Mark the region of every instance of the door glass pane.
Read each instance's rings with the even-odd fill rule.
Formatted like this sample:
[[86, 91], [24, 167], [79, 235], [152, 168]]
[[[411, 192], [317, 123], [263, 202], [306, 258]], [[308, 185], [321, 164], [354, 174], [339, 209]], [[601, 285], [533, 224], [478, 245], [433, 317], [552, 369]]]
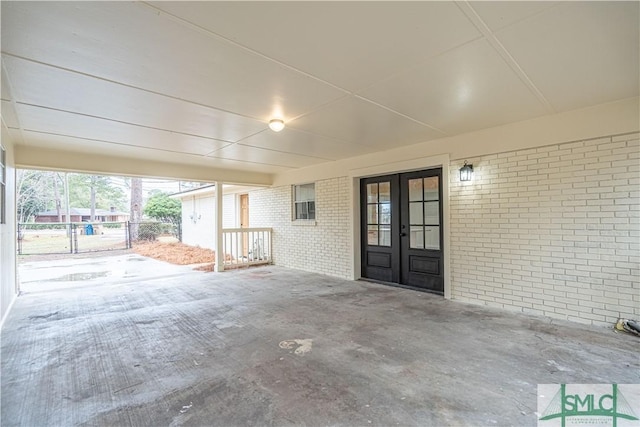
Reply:
[[380, 226], [379, 235], [379, 245], [382, 246], [391, 246], [391, 231], [390, 226], [386, 226], [382, 225], [384, 226]]
[[424, 248], [423, 227], [421, 226], [412, 226], [409, 233], [410, 243], [410, 248], [419, 249]]
[[370, 224], [378, 224], [378, 205], [376, 204], [369, 204], [367, 207], [368, 214], [367, 217], [367, 223]]
[[424, 200], [439, 200], [439, 187], [438, 182], [439, 178], [436, 176], [434, 177], [424, 178]]
[[391, 191], [390, 188], [390, 182], [380, 182], [379, 185], [379, 201], [382, 202], [390, 202]]
[[409, 220], [411, 225], [420, 225], [424, 224], [423, 217], [423, 202], [409, 202]]
[[376, 226], [368, 226], [368, 230], [367, 241], [368, 245], [378, 245], [378, 227]]
[[425, 226], [425, 249], [431, 249], [440, 250], [440, 226]]
[[371, 184], [367, 184], [367, 202], [370, 203], [377, 203], [378, 201], [378, 185], [377, 183], [373, 183]]
[[425, 202], [425, 206], [424, 221], [425, 224], [438, 225], [439, 223], [439, 201], [434, 201], [432, 202]]
[[379, 224], [391, 224], [391, 205], [390, 203], [386, 203], [382, 204], [382, 202], [379, 206], [380, 216]]
[[409, 179], [408, 182], [409, 201], [423, 201], [423, 196], [422, 179]]

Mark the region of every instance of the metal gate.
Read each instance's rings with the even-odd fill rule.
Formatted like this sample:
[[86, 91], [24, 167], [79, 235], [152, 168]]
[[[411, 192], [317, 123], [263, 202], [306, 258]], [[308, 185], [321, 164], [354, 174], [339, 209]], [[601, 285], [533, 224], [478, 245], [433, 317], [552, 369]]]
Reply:
[[126, 222], [96, 222], [92, 223], [18, 223], [17, 247], [19, 255], [58, 254], [67, 253], [71, 254], [115, 250], [130, 249], [134, 241], [153, 241], [165, 236], [170, 236], [181, 241], [181, 227], [177, 224], [154, 222], [142, 222], [138, 223]]

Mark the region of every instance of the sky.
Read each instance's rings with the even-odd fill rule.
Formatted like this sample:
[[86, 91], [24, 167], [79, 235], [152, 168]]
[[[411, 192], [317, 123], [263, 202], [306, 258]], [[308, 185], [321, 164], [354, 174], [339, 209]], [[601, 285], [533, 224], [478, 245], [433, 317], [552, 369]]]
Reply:
[[[154, 190], [157, 190], [172, 194], [197, 186], [196, 183], [182, 181], [182, 184], [178, 181], [166, 179], [161, 179], [143, 178], [143, 199], [147, 199], [150, 192]], [[125, 177], [119, 177], [111, 176], [111, 181], [113, 186], [121, 188], [127, 195], [127, 197], [130, 197], [130, 187], [125, 181]]]

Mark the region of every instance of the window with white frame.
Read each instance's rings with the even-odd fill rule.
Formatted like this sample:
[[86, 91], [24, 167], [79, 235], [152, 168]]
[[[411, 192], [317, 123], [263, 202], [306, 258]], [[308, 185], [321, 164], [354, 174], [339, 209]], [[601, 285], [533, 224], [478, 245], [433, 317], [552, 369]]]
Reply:
[[0, 146], [0, 224], [6, 224], [6, 162], [5, 151], [4, 147]]
[[315, 220], [315, 183], [310, 184], [294, 185], [293, 190], [294, 201], [293, 205], [293, 220]]

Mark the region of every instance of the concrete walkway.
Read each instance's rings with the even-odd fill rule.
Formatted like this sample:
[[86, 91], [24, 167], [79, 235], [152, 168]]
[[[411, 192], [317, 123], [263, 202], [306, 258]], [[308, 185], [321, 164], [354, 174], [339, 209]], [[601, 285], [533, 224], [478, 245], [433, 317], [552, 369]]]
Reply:
[[108, 252], [102, 252], [90, 254], [68, 255], [50, 260], [40, 260], [36, 257], [31, 257], [29, 261], [19, 263], [18, 272], [21, 292], [26, 293], [48, 291], [57, 291], [64, 288], [86, 287], [131, 282], [192, 273], [192, 268], [188, 266], [179, 266], [156, 260], [126, 251], [118, 251], [119, 255], [112, 255]]
[[[376, 426], [413, 425], [537, 425], [537, 383], [640, 383], [639, 339], [608, 330], [514, 314], [447, 301], [433, 295], [363, 282], [352, 282], [270, 266], [216, 274], [182, 270], [180, 276], [142, 280], [125, 279], [57, 290], [34, 290], [18, 298], [1, 334], [1, 426], [115, 425], [119, 426], [240, 425]], [[628, 402], [640, 402], [640, 396], [626, 396]]]

